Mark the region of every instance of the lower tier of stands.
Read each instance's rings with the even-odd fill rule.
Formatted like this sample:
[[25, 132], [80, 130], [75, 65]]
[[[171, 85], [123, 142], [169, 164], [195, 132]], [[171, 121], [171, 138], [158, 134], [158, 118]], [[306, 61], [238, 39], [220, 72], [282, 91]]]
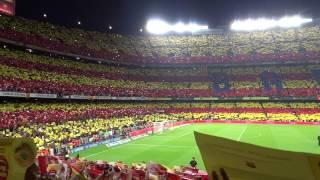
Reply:
[[[43, 102], [39, 103], [15, 102], [2, 102], [0, 105], [0, 137], [29, 137], [33, 139], [39, 151], [39, 155], [51, 155], [42, 158], [54, 158], [53, 156], [66, 154], [84, 146], [114, 139], [119, 139], [131, 137], [147, 131], [152, 132], [154, 127], [154, 122], [174, 122], [178, 125], [189, 123], [256, 123], [263, 124], [267, 123], [280, 124], [320, 124], [320, 107], [318, 103], [314, 102], [299, 103], [287, 102], [222, 102], [199, 103], [189, 102], [181, 103], [173, 102], [169, 103], [141, 102], [116, 102], [110, 103], [88, 102], [69, 103], [67, 102]], [[70, 160], [62, 160], [49, 166], [44, 167], [59, 168], [63, 163], [67, 163], [72, 168], [78, 168], [83, 176], [98, 177], [106, 175], [99, 170], [101, 163], [85, 161], [77, 159]], [[206, 174], [197, 173], [187, 168], [179, 168], [172, 171], [166, 170], [163, 176], [169, 176], [173, 179], [178, 179], [181, 177], [194, 177], [194, 175], [202, 175], [205, 180]], [[108, 176], [137, 176], [138, 171], [141, 176], [147, 176], [147, 165], [139, 164], [137, 166], [133, 165], [131, 173], [124, 173], [124, 171], [118, 171], [118, 173], [108, 174]], [[104, 166], [111, 166], [114, 168], [128, 169], [128, 166], [122, 163], [109, 164], [103, 162]], [[51, 175], [56, 176], [55, 172]]]
[[110, 134], [121, 136], [128, 136], [130, 132], [152, 126], [153, 122], [158, 121], [210, 120], [246, 121], [275, 122], [318, 122], [320, 119], [320, 106], [316, 103], [258, 103], [242, 102], [240, 103], [46, 103], [36, 104], [28, 103], [4, 103], [0, 105], [0, 136], [15, 137], [29, 137], [33, 138], [39, 148], [44, 149], [53, 146], [66, 146], [70, 149], [83, 143], [94, 142], [110, 138]]
[[[62, 156], [54, 156], [55, 151], [60, 155], [64, 154], [59, 152], [65, 148], [65, 146], [61, 147], [53, 145], [50, 150], [46, 149], [40, 151], [38, 158], [40, 177], [63, 177], [67, 179], [75, 176], [82, 177], [89, 179], [113, 178], [128, 179], [151, 179], [164, 178], [169, 180], [190, 179], [195, 179], [208, 180], [208, 175], [205, 171], [197, 170], [199, 169], [183, 166], [176, 166], [172, 168], [169, 168], [153, 162], [145, 163], [145, 162], [129, 164], [126, 164], [120, 161], [116, 162], [95, 161], [83, 160], [76, 158], [69, 159]], [[122, 130], [122, 137], [118, 137], [118, 131], [112, 131], [113, 140], [107, 138], [95, 139], [96, 141], [92, 141], [87, 137], [83, 137], [71, 143], [75, 147], [71, 152], [75, 153], [84, 149], [98, 146], [100, 144], [108, 144], [108, 145], [128, 142], [128, 140], [139, 138], [139, 136], [144, 137], [154, 131], [153, 127], [144, 126], [140, 123], [139, 125], [134, 125], [134, 128], [140, 127], [145, 129], [135, 130], [132, 128], [126, 128], [126, 130]], [[177, 121], [174, 123], [169, 125], [168, 127], [182, 126], [187, 124], [202, 123], [245, 123], [268, 124], [273, 124], [318, 125], [320, 124], [319, 122], [312, 123], [308, 122], [298, 122], [290, 123], [286, 122], [262, 121], [239, 121], [233, 120], [229, 121], [221, 120], [191, 120], [187, 121]], [[66, 171], [73, 173], [67, 173], [61, 169], [66, 167], [70, 168]], [[130, 121], [124, 121], [130, 124]], [[110, 137], [110, 133], [106, 135]], [[108, 168], [108, 172], [104, 171]], [[98, 138], [96, 134], [95, 138]]]

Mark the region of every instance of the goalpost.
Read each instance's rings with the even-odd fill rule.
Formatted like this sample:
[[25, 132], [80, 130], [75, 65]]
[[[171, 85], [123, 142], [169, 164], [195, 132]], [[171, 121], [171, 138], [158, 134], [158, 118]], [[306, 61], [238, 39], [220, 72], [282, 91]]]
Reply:
[[162, 121], [158, 122], [153, 122], [153, 133], [163, 133], [165, 131], [169, 130], [173, 128], [176, 121]]
[[162, 133], [163, 131], [164, 126], [164, 122], [153, 122], [153, 133]]
[[163, 110], [159, 110], [158, 113], [158, 115], [154, 116], [153, 123], [153, 133], [163, 133], [165, 131], [170, 129], [174, 127], [174, 124], [177, 122], [174, 120], [168, 120], [166, 116], [162, 116]]

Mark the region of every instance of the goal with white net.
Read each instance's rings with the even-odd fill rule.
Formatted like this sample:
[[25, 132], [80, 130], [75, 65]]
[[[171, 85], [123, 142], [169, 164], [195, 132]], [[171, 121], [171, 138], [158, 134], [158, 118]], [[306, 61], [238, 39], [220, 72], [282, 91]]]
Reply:
[[172, 128], [173, 128], [176, 121], [162, 121], [160, 122], [154, 122], [153, 125], [153, 133], [163, 133], [163, 132]]

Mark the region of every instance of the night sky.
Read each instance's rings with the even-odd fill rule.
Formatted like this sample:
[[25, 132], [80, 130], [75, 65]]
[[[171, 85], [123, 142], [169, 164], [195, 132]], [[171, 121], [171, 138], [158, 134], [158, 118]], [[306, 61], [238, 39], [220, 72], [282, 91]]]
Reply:
[[[40, 20], [71, 27], [77, 27], [77, 21], [82, 21], [81, 28], [89, 30], [107, 31], [110, 24], [113, 27], [112, 32], [124, 34], [132, 34], [139, 33], [139, 29], [144, 27], [146, 20], [152, 17], [158, 17], [170, 22], [175, 22], [179, 21], [188, 22], [190, 21], [208, 24], [210, 28], [220, 26], [228, 26], [233, 19], [253, 17], [280, 17], [286, 15], [301, 14], [312, 18], [320, 17], [320, 0], [16, 0], [16, 15], [27, 18]], [[43, 18], [43, 13], [47, 13], [47, 18]]]

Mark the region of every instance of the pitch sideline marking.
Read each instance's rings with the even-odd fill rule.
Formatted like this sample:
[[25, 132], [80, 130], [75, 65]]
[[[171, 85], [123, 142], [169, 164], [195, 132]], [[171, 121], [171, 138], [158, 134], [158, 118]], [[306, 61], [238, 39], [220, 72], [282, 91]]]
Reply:
[[[91, 157], [96, 155], [99, 154], [103, 153], [109, 150], [109, 149], [95, 153], [89, 155], [84, 157], [85, 158]], [[186, 133], [184, 134], [179, 136], [175, 136], [176, 138], [180, 138], [189, 134], [190, 133]], [[148, 144], [132, 144], [130, 143], [125, 145], [142, 145], [146, 146]], [[122, 145], [114, 147], [112, 149], [120, 147]], [[160, 145], [148, 145], [151, 146], [162, 146]], [[189, 148], [193, 146], [185, 146], [185, 148], [189, 147]], [[166, 147], [175, 147], [173, 146], [167, 145], [169, 146]], [[155, 135], [161, 137], [161, 135], [159, 136], [160, 135]], [[177, 147], [178, 147], [180, 146], [175, 146]], [[134, 142], [133, 140], [132, 142]], [[165, 146], [164, 144], [163, 146]]]
[[139, 146], [144, 146], [155, 147], [159, 147], [157, 146], [162, 147], [176, 147], [179, 148], [177, 147], [182, 148], [193, 148], [196, 146], [190, 146], [176, 145], [168, 145], [162, 144], [164, 145], [158, 144], [160, 145], [152, 144], [154, 145], [150, 144], [127, 144], [130, 145], [136, 146], [134, 145]]
[[86, 158], [94, 156], [98, 154], [104, 153], [105, 152], [109, 150], [110, 149], [105, 150], [100, 152], [94, 153], [90, 155], [84, 157], [82, 158]]
[[[158, 145], [142, 144], [136, 144], [130, 143], [125, 145], [136, 145], [151, 146], [155, 146], [153, 147], [160, 146], [173, 147], [176, 145]], [[84, 157], [85, 158], [91, 157], [96, 155], [99, 154], [103, 153], [111, 149], [106, 149], [106, 150], [95, 153], [89, 155]], [[182, 135], [178, 136], [178, 139], [179, 138], [187, 135], [190, 133], [185, 133]], [[187, 148], [187, 147], [189, 148], [193, 146], [175, 146], [178, 147], [183, 147]], [[121, 145], [117, 146], [112, 148], [113, 149], [120, 147]], [[160, 135], [155, 135], [160, 137], [162, 136]], [[177, 136], [175, 136], [176, 138], [177, 138]], [[133, 140], [132, 142], [134, 142]]]
[[248, 125], [246, 125], [246, 126], [241, 133], [237, 139], [237, 141], [241, 141], [240, 140], [247, 129], [248, 127]]
[[[103, 153], [111, 149], [115, 149], [120, 147], [125, 144], [121, 144], [123, 145], [120, 145], [113, 147], [107, 149], [96, 153], [91, 154], [87, 156], [84, 156], [84, 158], [91, 157], [91, 156], [95, 156], [95, 155]], [[104, 143], [104, 145], [105, 145], [105, 144]], [[128, 145], [128, 144], [127, 143], [127, 145]]]
[[[170, 145], [159, 145], [143, 144], [127, 144], [125, 145], [134, 146], [142, 146], [157, 147], [169, 147], [184, 148], [196, 148], [196, 146], [186, 146]], [[106, 149], [106, 150], [95, 153], [84, 157], [85, 158], [91, 157], [97, 155], [97, 154], [101, 154], [111, 149]], [[121, 146], [117, 146], [115, 147], [111, 148], [114, 149], [119, 147]]]
[[[133, 145], [133, 146], [135, 145], [140, 146], [138, 145], [142, 146], [157, 147], [161, 146], [164, 147], [173, 147], [188, 148], [196, 148], [192, 146], [185, 146], [169, 145], [159, 145], [143, 144], [138, 144], [130, 143], [125, 145]], [[97, 154], [101, 154], [111, 149], [110, 147], [109, 149], [107, 149], [103, 151], [98, 152], [84, 157], [85, 158], [91, 157], [97, 155]], [[113, 149], [120, 147], [121, 145], [117, 146], [112, 148]], [[186, 133], [181, 136], [178, 137], [182, 137], [188, 134]]]

